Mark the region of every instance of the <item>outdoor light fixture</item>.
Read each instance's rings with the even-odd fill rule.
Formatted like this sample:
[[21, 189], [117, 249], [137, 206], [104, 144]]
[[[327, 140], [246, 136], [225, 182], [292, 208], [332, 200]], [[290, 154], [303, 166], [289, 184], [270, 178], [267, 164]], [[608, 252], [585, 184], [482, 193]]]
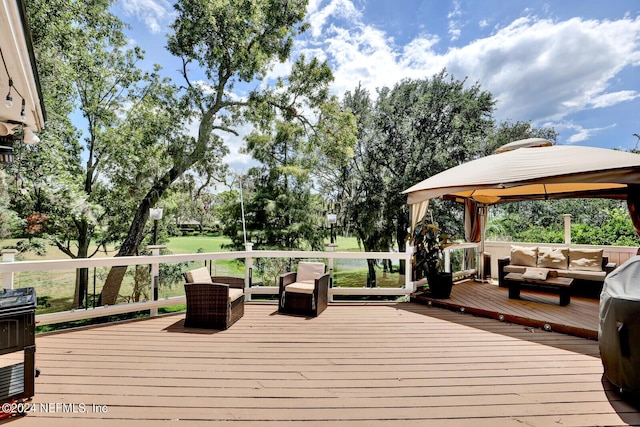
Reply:
[[13, 86], [13, 82], [11, 78], [9, 78], [9, 84], [8, 82], [9, 87], [9, 91], [6, 97], [6, 107], [9, 108], [13, 106], [13, 99], [11, 94], [11, 90]]
[[334, 242], [334, 225], [337, 221], [337, 215], [332, 213], [328, 213], [327, 215], [327, 219], [330, 225], [330, 243], [333, 244]]
[[8, 80], [8, 85], [9, 89], [7, 94], [5, 98], [5, 104], [7, 108], [13, 107], [13, 100], [12, 91], [15, 91], [16, 93], [22, 100], [21, 118], [22, 122], [26, 122], [25, 98], [15, 86], [12, 77], [9, 72], [5, 58], [1, 49], [0, 50], [0, 58], [2, 61]]
[[24, 135], [23, 140], [25, 144], [34, 144], [40, 142], [40, 138], [29, 128], [25, 128], [27, 129], [24, 129]]
[[161, 208], [150, 208], [149, 211], [150, 218], [154, 220], [153, 239], [153, 245], [157, 245], [157, 233], [158, 221], [162, 219], [163, 213], [163, 209]]
[[161, 220], [163, 215], [163, 209], [161, 208], [150, 208], [149, 210], [150, 218], [154, 220]]

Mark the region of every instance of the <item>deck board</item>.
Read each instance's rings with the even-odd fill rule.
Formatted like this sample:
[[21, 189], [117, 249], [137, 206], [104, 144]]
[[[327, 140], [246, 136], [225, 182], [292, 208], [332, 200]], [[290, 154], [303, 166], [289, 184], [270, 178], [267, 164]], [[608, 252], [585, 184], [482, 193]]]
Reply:
[[[37, 336], [36, 359], [42, 374], [36, 381], [35, 412], [10, 422], [16, 426], [226, 426], [336, 426], [340, 427], [469, 426], [640, 425], [639, 411], [621, 399], [603, 378], [596, 341], [552, 332], [536, 332], [531, 328], [414, 303], [382, 304], [331, 304], [321, 316], [314, 319], [276, 314], [274, 305], [248, 304], [244, 317], [227, 331], [203, 331], [183, 328], [183, 314]], [[57, 404], [84, 404], [85, 412], [67, 413], [61, 408], [47, 413], [39, 410]], [[107, 413], [93, 413], [91, 404], [105, 405]]]
[[468, 280], [454, 284], [450, 299], [436, 300], [419, 294], [412, 299], [417, 302], [429, 302], [442, 307], [456, 310], [462, 307], [474, 313], [496, 318], [501, 314], [511, 321], [530, 326], [537, 327], [547, 324], [554, 330], [596, 340], [599, 320], [599, 301], [594, 299], [572, 296], [570, 304], [566, 306], [559, 306], [559, 297], [555, 294], [549, 294], [527, 290], [521, 290], [520, 300], [508, 299], [508, 289], [499, 287], [493, 283], [481, 283]]

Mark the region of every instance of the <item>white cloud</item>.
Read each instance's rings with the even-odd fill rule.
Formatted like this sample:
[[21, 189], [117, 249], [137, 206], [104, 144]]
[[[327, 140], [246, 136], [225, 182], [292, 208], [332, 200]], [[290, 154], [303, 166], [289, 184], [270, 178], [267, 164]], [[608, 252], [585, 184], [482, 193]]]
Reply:
[[605, 126], [607, 127], [586, 128], [572, 121], [561, 121], [559, 122], [549, 122], [540, 124], [544, 127], [552, 127], [561, 134], [566, 134], [564, 138], [568, 144], [574, 144], [590, 140], [594, 136], [601, 132], [615, 127], [615, 125]]
[[[498, 100], [498, 109], [508, 112], [512, 119], [527, 120], [538, 120], [548, 118], [559, 119], [571, 113], [600, 104], [605, 100], [610, 103], [622, 100], [622, 96], [606, 95], [612, 80], [624, 67], [637, 65], [640, 30], [640, 20], [598, 21], [586, 21], [576, 18], [562, 22], [521, 18], [490, 37], [476, 41], [460, 49], [448, 53], [448, 67], [454, 74], [468, 75], [470, 79], [479, 81], [485, 89], [490, 90]], [[626, 91], [623, 98], [627, 100], [639, 96], [635, 91]]]
[[633, 91], [628, 91], [622, 91], [604, 94], [600, 96], [594, 97], [591, 103], [594, 108], [603, 108], [615, 105], [619, 103], [632, 100], [640, 97], [640, 93]]
[[167, 0], [122, 0], [120, 2], [125, 13], [130, 16], [134, 16], [145, 24], [152, 33], [157, 34], [163, 32], [167, 24], [171, 19], [173, 14], [173, 9], [171, 3]]
[[[538, 122], [546, 120], [559, 121], [571, 114], [587, 109], [603, 108], [640, 97], [637, 87], [616, 87], [616, 76], [623, 70], [640, 65], [640, 18], [597, 21], [575, 18], [563, 21], [554, 21], [527, 16], [517, 19], [484, 38], [477, 39], [464, 46], [443, 51], [439, 37], [427, 33], [421, 34], [403, 46], [398, 46], [394, 39], [379, 29], [365, 24], [353, 5], [346, 0], [333, 0], [324, 8], [320, 2], [315, 2], [311, 16], [314, 28], [313, 37], [305, 43], [304, 49], [322, 49], [330, 63], [335, 76], [334, 92], [339, 95], [354, 88], [359, 82], [374, 95], [377, 87], [392, 86], [403, 78], [429, 78], [444, 67], [457, 79], [467, 78], [470, 83], [479, 82], [482, 88], [491, 92], [497, 101], [496, 117], [500, 120], [516, 120]], [[338, 21], [328, 19], [338, 15], [337, 10], [354, 12], [347, 14], [356, 21], [341, 26]], [[455, 8], [450, 17], [459, 16], [459, 10]]]
[[252, 158], [250, 154], [245, 154], [241, 152], [245, 145], [244, 138], [245, 135], [249, 135], [253, 129], [252, 124], [245, 124], [234, 129], [240, 134], [236, 135], [226, 132], [217, 132], [225, 142], [225, 144], [229, 149], [229, 154], [224, 159], [224, 163], [228, 164], [231, 169], [237, 171], [246, 171], [250, 168], [258, 165], [258, 162]]
[[448, 31], [450, 38], [450, 40], [454, 41], [458, 39], [461, 35], [463, 26], [460, 20], [460, 18], [462, 15], [461, 7], [459, 1], [453, 1], [453, 10], [446, 17], [451, 20], [448, 23]]
[[360, 19], [361, 15], [352, 2], [348, 0], [331, 0], [327, 6], [321, 8], [321, 0], [311, 1], [308, 6], [307, 11], [307, 20], [310, 24], [312, 37], [320, 37], [329, 18], [341, 18], [346, 19], [349, 21], [355, 21]]

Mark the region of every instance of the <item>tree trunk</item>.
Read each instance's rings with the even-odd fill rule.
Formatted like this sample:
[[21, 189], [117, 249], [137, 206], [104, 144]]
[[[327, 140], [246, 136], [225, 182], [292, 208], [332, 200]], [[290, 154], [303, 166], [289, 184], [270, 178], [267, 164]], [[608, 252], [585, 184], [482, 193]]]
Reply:
[[[132, 256], [138, 253], [138, 248], [144, 237], [144, 228], [149, 216], [149, 208], [154, 207], [159, 199], [167, 189], [184, 171], [182, 168], [174, 167], [162, 178], [153, 186], [141, 201], [136, 211], [128, 233], [121, 245], [116, 257], [127, 256]], [[100, 298], [100, 305], [115, 305], [127, 267], [125, 266], [117, 266], [111, 268], [106, 279]]]
[[370, 288], [375, 288], [376, 286], [376, 277], [375, 264], [375, 260], [373, 259], [367, 259], [368, 268], [367, 287]]
[[[76, 282], [73, 306], [75, 308], [83, 308], [86, 301], [89, 278], [89, 272], [88, 268], [81, 268], [76, 270]], [[77, 258], [87, 258], [89, 251], [89, 246], [91, 238], [89, 231], [89, 224], [85, 221], [78, 222], [78, 247]]]
[[[141, 202], [137, 209], [127, 235], [125, 239], [122, 243], [116, 257], [125, 256], [133, 256], [138, 252], [138, 248], [144, 237], [144, 228], [149, 216], [149, 208], [155, 205], [158, 197], [153, 194], [154, 190], [151, 190]], [[123, 279], [127, 269], [126, 266], [111, 267], [102, 290], [100, 300], [101, 305], [115, 305]]]

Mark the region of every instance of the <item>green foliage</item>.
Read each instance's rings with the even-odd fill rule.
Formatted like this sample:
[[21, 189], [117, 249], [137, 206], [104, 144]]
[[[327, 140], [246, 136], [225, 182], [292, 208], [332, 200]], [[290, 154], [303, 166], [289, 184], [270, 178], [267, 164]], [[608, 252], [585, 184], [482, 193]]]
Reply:
[[[245, 181], [249, 184], [245, 193], [246, 226], [248, 237], [258, 248], [321, 249], [326, 232], [320, 197], [313, 194], [314, 179], [323, 179], [323, 173], [340, 164], [344, 164], [352, 153], [355, 131], [355, 123], [350, 113], [341, 112], [336, 98], [329, 96], [328, 89], [333, 76], [326, 63], [321, 63], [315, 58], [308, 62], [302, 57], [294, 62], [291, 74], [286, 81], [280, 79], [273, 90], [267, 90], [257, 97], [251, 113], [259, 125], [255, 131], [247, 137], [247, 151], [263, 166], [250, 169]], [[225, 234], [232, 238], [237, 248], [243, 246], [236, 216], [225, 228]], [[303, 111], [309, 111], [319, 116], [314, 120], [299, 114]], [[238, 215], [237, 200], [231, 208]]]
[[415, 249], [415, 269], [421, 273], [424, 278], [437, 273], [444, 271], [444, 249], [453, 243], [450, 238], [446, 233], [445, 235], [437, 225], [431, 223], [427, 223], [427, 217], [424, 217], [414, 230], [413, 237], [413, 242]]
[[571, 230], [573, 243], [582, 244], [605, 245], [632, 246], [638, 246], [640, 242], [638, 237], [635, 231], [627, 210], [622, 208], [616, 208], [604, 212], [605, 216], [601, 222], [597, 225], [581, 224], [573, 224]]
[[[352, 110], [358, 121], [358, 140], [354, 147], [355, 154], [349, 166], [341, 169], [334, 181], [334, 188], [339, 189], [335, 197], [341, 209], [340, 216], [347, 226], [359, 232], [363, 240], [370, 240], [364, 247], [368, 250], [387, 250], [394, 242], [403, 251], [409, 225], [409, 212], [403, 190], [428, 177], [465, 161], [491, 152], [494, 147], [488, 145], [487, 140], [493, 129], [492, 113], [494, 102], [490, 93], [481, 90], [478, 84], [470, 85], [465, 81], [456, 80], [443, 71], [429, 79], [403, 80], [392, 88], [380, 88], [375, 105], [370, 99], [368, 93], [360, 88], [345, 95], [345, 108]], [[447, 228], [454, 235], [462, 235], [462, 210], [437, 202], [429, 206], [437, 218], [446, 218]]]
[[580, 244], [603, 245], [638, 246], [639, 242], [624, 202], [612, 200], [586, 199], [567, 199], [565, 200], [535, 201], [527, 201], [502, 205], [491, 207], [486, 233], [487, 239], [512, 241], [560, 243], [564, 242], [564, 225], [563, 214], [571, 214], [571, 243]]

